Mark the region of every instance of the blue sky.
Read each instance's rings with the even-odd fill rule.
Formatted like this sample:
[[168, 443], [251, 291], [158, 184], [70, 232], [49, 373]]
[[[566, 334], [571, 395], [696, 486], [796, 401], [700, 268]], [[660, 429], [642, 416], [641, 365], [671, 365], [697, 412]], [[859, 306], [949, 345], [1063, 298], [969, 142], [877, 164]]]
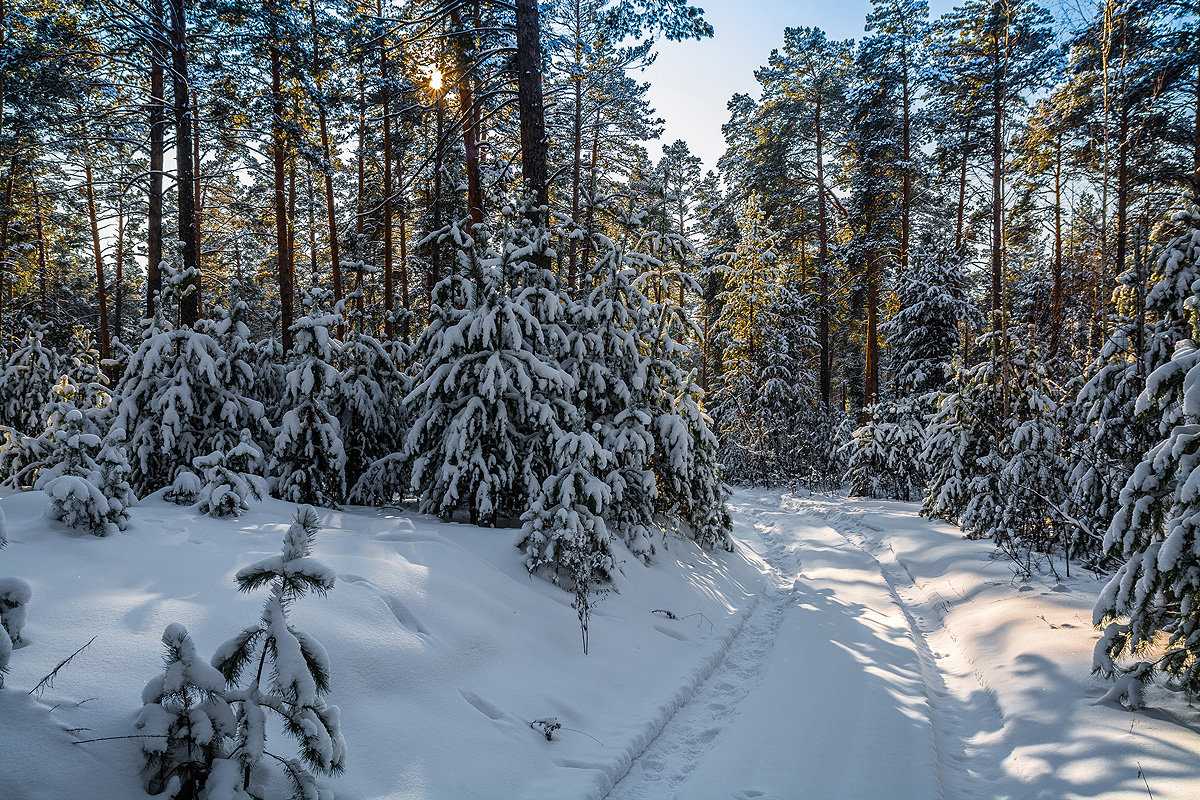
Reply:
[[[771, 50], [782, 45], [784, 27], [811, 26], [822, 28], [832, 38], [861, 38], [870, 0], [697, 0], [715, 30], [715, 37], [702, 42], [660, 42], [658, 61], [642, 76], [653, 84], [648, 97], [666, 123], [663, 143], [683, 138], [704, 161], [706, 168], [713, 168], [725, 148], [720, 126], [728, 120], [726, 104], [735, 92], [758, 94], [753, 71], [765, 63]], [[954, 6], [950, 0], [930, 0], [931, 13], [936, 16]], [[649, 143], [651, 156], [656, 159], [661, 155], [661, 144]]]

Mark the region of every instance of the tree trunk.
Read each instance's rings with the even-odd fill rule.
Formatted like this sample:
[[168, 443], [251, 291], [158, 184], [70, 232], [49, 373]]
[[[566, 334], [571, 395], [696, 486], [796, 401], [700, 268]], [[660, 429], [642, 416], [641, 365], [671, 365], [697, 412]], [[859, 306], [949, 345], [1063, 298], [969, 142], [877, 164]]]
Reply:
[[49, 278], [45, 254], [46, 246], [43, 228], [40, 198], [40, 192], [35, 182], [32, 187], [35, 211], [35, 230], [38, 241], [39, 295], [39, 322], [44, 325], [47, 321], [48, 285]]
[[1052, 295], [1051, 300], [1051, 326], [1049, 346], [1049, 355], [1052, 360], [1057, 354], [1063, 323], [1063, 256], [1062, 233], [1062, 135], [1061, 131], [1056, 134], [1054, 182], [1054, 212], [1055, 222]]
[[[384, 178], [383, 185], [384, 201], [383, 205], [384, 223], [383, 245], [384, 261], [384, 308], [385, 312], [384, 327], [385, 337], [391, 340], [394, 336], [393, 314], [394, 306], [393, 257], [392, 155], [390, 117], [390, 94], [387, 53], [387, 35], [380, 35], [379, 61], [380, 77], [383, 87], [383, 120]], [[377, 7], [381, 20], [383, 16], [382, 0]]]
[[909, 257], [912, 176], [911, 163], [911, 138], [910, 107], [911, 103], [907, 43], [903, 42], [901, 50], [902, 86], [902, 153], [905, 164], [902, 177], [901, 206], [901, 233], [900, 240], [899, 277], [903, 276], [907, 269]]
[[[147, 200], [147, 256], [146, 317], [151, 317], [155, 312], [161, 287], [163, 193], [165, 105], [164, 55], [156, 37], [152, 38], [150, 45], [150, 95], [148, 107], [149, 117], [149, 186]], [[155, 33], [167, 31], [162, 0], [152, 0]]]
[[[452, 42], [452, 49], [456, 62], [458, 77], [457, 89], [460, 103], [461, 123], [467, 181], [467, 205], [471, 226], [483, 224], [483, 196], [479, 160], [479, 143], [480, 111], [477, 106], [472, 88], [475, 78], [468, 79], [469, 65], [463, 51], [462, 36], [454, 36]], [[462, 31], [460, 9], [458, 5], [453, 5], [450, 10], [451, 23], [456, 31]], [[472, 2], [477, 27], [478, 2]], [[439, 146], [443, 135], [439, 133]]]
[[819, 385], [822, 402], [828, 408], [831, 395], [832, 361], [830, 346], [829, 277], [827, 267], [828, 247], [827, 209], [824, 182], [823, 155], [823, 137], [821, 113], [821, 103], [818, 98], [814, 108], [815, 143], [816, 147], [816, 189], [818, 197], [818, 300], [819, 308], [818, 343], [820, 352]]
[[867, 320], [864, 387], [864, 408], [878, 401], [878, 314], [879, 298], [877, 253], [872, 251], [867, 253], [866, 274], [866, 286]]
[[992, 188], [991, 211], [992, 242], [991, 263], [991, 290], [990, 307], [993, 315], [992, 328], [994, 332], [999, 330], [1001, 323], [1003, 271], [1004, 267], [1004, 209], [1003, 196], [1004, 162], [1003, 123], [1005, 100], [1005, 88], [1001, 68], [1000, 35], [998, 31], [993, 35], [993, 84], [992, 101], [993, 105], [992, 134]]
[[[541, 70], [540, 25], [537, 0], [515, 0], [516, 54], [522, 171], [524, 182], [536, 205], [548, 209], [547, 155]], [[530, 221], [545, 224], [545, 212], [533, 209]], [[535, 254], [534, 259], [540, 266], [549, 267], [544, 254]]]
[[198, 258], [193, 161], [193, 141], [189, 102], [186, 21], [183, 0], [170, 0], [171, 26], [172, 86], [174, 110], [177, 183], [178, 234], [182, 244], [182, 265], [189, 278], [188, 284], [183, 287], [180, 299], [180, 326], [193, 327], [199, 317], [199, 262]]
[[284, 107], [282, 90], [281, 59], [277, 44], [278, 30], [273, 21], [270, 51], [270, 64], [272, 99], [272, 147], [274, 203], [276, 238], [278, 285], [281, 313], [281, 341], [285, 355], [290, 354], [293, 345], [292, 328], [294, 321], [294, 271], [290, 245], [286, 190], [286, 137], [283, 122]]
[[108, 323], [106, 285], [102, 254], [90, 150], [90, 146], [87, 142], [85, 133], [85, 152], [84, 156], [85, 192], [93, 249], [93, 259], [96, 278], [97, 301], [99, 313], [99, 353], [102, 360], [109, 359], [109, 327]]
[[[318, 28], [314, 0], [309, 0], [310, 23], [313, 37], [313, 77], [318, 96], [318, 123], [321, 142], [323, 163], [322, 167], [326, 213], [328, 228], [328, 243], [333, 294], [335, 304], [340, 303], [344, 298], [341, 269], [337, 224], [332, 176], [333, 172], [333, 155], [330, 147], [327, 122], [326, 101], [322, 91], [321, 79], [322, 73], [318, 54], [320, 50], [317, 32]], [[345, 325], [340, 323], [337, 329], [339, 338], [345, 338]]]

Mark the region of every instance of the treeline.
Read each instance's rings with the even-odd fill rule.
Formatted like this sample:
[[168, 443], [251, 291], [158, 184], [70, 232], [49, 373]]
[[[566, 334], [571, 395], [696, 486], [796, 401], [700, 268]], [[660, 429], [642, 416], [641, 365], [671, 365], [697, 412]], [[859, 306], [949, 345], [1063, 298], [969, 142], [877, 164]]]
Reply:
[[1200, 504], [1195, 488], [1196, 358], [1200, 215], [1185, 197], [1200, 191], [1200, 22], [1195, 5], [1104, 0], [1079, 19], [1057, 18], [1031, 1], [967, 2], [935, 20], [924, 2], [876, 0], [859, 42], [831, 40], [819, 29], [793, 27], [757, 74], [762, 97], [733, 97], [718, 190], [706, 197], [703, 314], [710, 412], [717, 421], [726, 473], [734, 480], [784, 482], [844, 475], [852, 493], [922, 501], [925, 513], [954, 521], [970, 536], [993, 539], [1020, 574], [1084, 566], [1114, 575], [1097, 609], [1096, 623], [1109, 625], [1097, 653], [1097, 670], [1125, 676], [1118, 693], [1136, 706], [1141, 682], [1163, 671], [1193, 692], [1200, 688], [1200, 551], [1193, 520]]

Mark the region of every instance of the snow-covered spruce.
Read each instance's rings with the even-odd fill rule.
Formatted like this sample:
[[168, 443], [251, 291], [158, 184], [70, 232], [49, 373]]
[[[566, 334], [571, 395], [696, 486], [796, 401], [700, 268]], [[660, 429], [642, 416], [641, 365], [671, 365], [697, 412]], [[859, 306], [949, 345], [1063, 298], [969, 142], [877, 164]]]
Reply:
[[327, 705], [323, 697], [329, 689], [330, 665], [326, 652], [316, 640], [291, 626], [286, 615], [293, 602], [311, 591], [323, 595], [334, 587], [335, 573], [311, 557], [313, 539], [318, 529], [318, 518], [312, 506], [301, 506], [285, 535], [281, 555], [268, 558], [240, 570], [236, 575], [239, 591], [248, 592], [264, 586], [270, 587], [260, 622], [245, 629], [217, 649], [212, 661], [231, 687], [224, 694], [235, 710], [236, 726], [228, 758], [237, 765], [221, 764], [209, 777], [208, 797], [240, 797], [267, 750], [267, 712], [277, 715], [287, 733], [299, 742], [300, 758], [279, 758], [291, 783], [294, 797], [316, 798], [320, 795], [314, 774], [339, 773], [345, 766], [346, 748], [340, 729], [338, 707]]
[[44, 343], [47, 326], [38, 324], [30, 318], [25, 318], [25, 335], [0, 370], [0, 425], [13, 428], [27, 435], [36, 435], [44, 426], [43, 406], [53, 401], [53, 389], [60, 377], [60, 356]]
[[[595, 585], [610, 580], [614, 567], [610, 533], [604, 519], [612, 515], [613, 492], [602, 476], [609, 475], [615, 465], [613, 454], [605, 449], [590, 432], [577, 429], [563, 435], [555, 444], [554, 453], [557, 471], [544, 481], [541, 491], [523, 517], [523, 538], [520, 545], [525, 551], [527, 568], [532, 571], [547, 570], [556, 582], [568, 585], [576, 593], [573, 605], [579, 618], [584, 655], [588, 653], [588, 624]], [[577, 428], [585, 428], [583, 420], [577, 420]]]
[[171, 623], [161, 636], [164, 647], [164, 672], [147, 683], [142, 693], [143, 707], [137, 718], [136, 726], [144, 759], [142, 778], [148, 794], [159, 794], [166, 791], [171, 798], [200, 798], [215, 759], [222, 753], [225, 739], [233, 735], [236, 729], [234, 714], [224, 695], [226, 681], [221, 673], [198, 655], [194, 642], [183, 624]]
[[[189, 469], [195, 457], [208, 454], [215, 445], [226, 449], [239, 441], [241, 431], [249, 428], [260, 442], [270, 435], [262, 404], [246, 394], [250, 368], [241, 357], [231, 357], [214, 335], [231, 340], [238, 328], [233, 317], [216, 324], [198, 324], [196, 330], [175, 326], [171, 319], [177, 308], [180, 276], [173, 272], [164, 279], [166, 288], [153, 318], [144, 322], [142, 341], [130, 360], [114, 394], [114, 426], [126, 430], [135, 491], [143, 496], [171, 484], [180, 471]], [[212, 326], [214, 336], [204, 331]]]
[[241, 442], [227, 453], [219, 451], [194, 459], [193, 466], [203, 474], [203, 485], [196, 498], [197, 510], [201, 513], [220, 518], [236, 516], [249, 509], [249, 499], [261, 500], [267, 490], [266, 482], [259, 474], [264, 455], [253, 442], [249, 431], [243, 431]]
[[[32, 590], [25, 581], [12, 577], [0, 577], [0, 689], [4, 684], [4, 676], [8, 669], [14, 647], [21, 643], [21, 634], [26, 618], [26, 607], [32, 596]], [[0, 550], [7, 546], [7, 522], [4, 513], [0, 509]]]
[[91, 333], [82, 326], [74, 326], [68, 348], [59, 361], [61, 375], [75, 385], [77, 389], [74, 401], [81, 409], [107, 407], [111, 400], [108, 376], [101, 369], [100, 356], [93, 343]]
[[911, 500], [924, 491], [924, 466], [919, 456], [924, 437], [924, 431], [911, 402], [888, 406], [878, 405], [866, 409], [867, 419], [861, 427], [854, 431], [852, 441], [845, 447], [850, 455], [844, 480], [851, 495]]
[[275, 481], [274, 494], [285, 501], [333, 507], [344, 499], [346, 457], [342, 441], [340, 424], [328, 407], [328, 395], [341, 377], [331, 364], [334, 355], [330, 331], [339, 321], [337, 314], [323, 313], [317, 309], [318, 299], [314, 293], [305, 293], [302, 301], [306, 312], [291, 328], [294, 342], [282, 403], [287, 408], [275, 439], [270, 470]]
[[602, 255], [584, 280], [590, 290], [570, 307], [568, 345], [561, 364], [575, 381], [574, 405], [581, 417], [582, 431], [593, 431], [599, 446], [611, 456], [603, 472], [598, 473], [613, 495], [602, 514], [611, 533], [621, 537], [636, 555], [647, 557], [654, 549], [651, 532], [655, 525], [655, 503], [658, 492], [652, 465], [654, 442], [652, 427], [657, 402], [649, 393], [649, 361], [642, 349], [639, 333], [650, 325], [651, 303], [637, 285], [637, 274], [619, 243], [596, 235], [592, 247]]
[[382, 342], [365, 332], [352, 329], [338, 349], [337, 358], [341, 372], [336, 388], [329, 399], [329, 410], [339, 421], [346, 458], [346, 481], [355, 496], [357, 491], [369, 496], [373, 489], [370, 478], [360, 486], [359, 480], [372, 464], [390, 454], [399, 450], [405, 430], [402, 401], [408, 387], [406, 377], [397, 367], [397, 362]]
[[[1132, 706], [1141, 704], [1140, 684], [1160, 672], [1192, 693], [1200, 692], [1200, 537], [1196, 528], [1200, 506], [1200, 347], [1200, 327], [1193, 294], [1172, 314], [1163, 314], [1164, 325], [1177, 315], [1189, 320], [1191, 338], [1179, 341], [1170, 360], [1150, 373], [1134, 411], [1157, 425], [1161, 437], [1131, 475], [1120, 495], [1120, 506], [1104, 539], [1106, 553], [1123, 562], [1101, 593], [1094, 612], [1094, 623], [1108, 625], [1096, 650], [1094, 669], [1108, 676], [1123, 676], [1112, 695]], [[1195, 274], [1200, 267], [1200, 211], [1193, 206], [1175, 219], [1187, 224], [1186, 230], [1171, 241], [1158, 260], [1163, 274]], [[1121, 665], [1122, 659], [1133, 657], [1133, 664]]]
[[414, 357], [422, 367], [404, 404], [412, 423], [403, 451], [421, 511], [448, 518], [463, 510], [473, 522], [493, 525], [502, 517], [519, 517], [529, 506], [550, 469], [552, 441], [557, 437], [567, 394], [575, 384], [556, 360], [567, 339], [561, 323], [565, 302], [552, 274], [530, 260], [536, 252], [546, 253], [546, 230], [533, 227], [512, 207], [507, 208], [504, 225], [491, 242], [476, 241], [456, 226], [451, 231], [460, 268], [435, 287], [430, 323], [414, 347]]

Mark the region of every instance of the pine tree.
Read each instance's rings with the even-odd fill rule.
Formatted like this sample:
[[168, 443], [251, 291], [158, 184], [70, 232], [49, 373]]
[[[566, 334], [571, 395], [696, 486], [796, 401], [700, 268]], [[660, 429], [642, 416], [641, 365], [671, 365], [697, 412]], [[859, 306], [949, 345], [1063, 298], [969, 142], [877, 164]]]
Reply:
[[235, 577], [240, 591], [248, 592], [264, 586], [271, 588], [260, 620], [220, 646], [211, 661], [231, 687], [224, 695], [234, 707], [236, 722], [231, 759], [239, 765], [241, 773], [223, 767], [219, 775], [214, 771], [209, 781], [221, 780], [209, 793], [248, 788], [252, 771], [262, 759], [267, 736], [266, 712], [273, 712], [300, 746], [300, 757], [282, 760], [297, 797], [317, 796], [314, 773], [333, 774], [345, 769], [346, 747], [340, 729], [338, 707], [327, 705], [323, 697], [329, 691], [330, 665], [326, 652], [314, 638], [293, 628], [286, 614], [296, 600], [310, 592], [323, 596], [334, 587], [335, 573], [311, 557], [313, 539], [320, 523], [312, 506], [300, 506], [284, 538], [281, 555], [265, 559], [240, 570]]
[[158, 794], [167, 791], [172, 798], [200, 798], [215, 759], [222, 753], [224, 741], [236, 732], [234, 713], [225, 697], [226, 681], [222, 674], [198, 655], [194, 642], [183, 624], [171, 623], [161, 636], [164, 647], [164, 672], [147, 683], [142, 693], [143, 706], [136, 723], [144, 760], [142, 774], [147, 793]]
[[275, 478], [274, 495], [290, 502], [334, 506], [344, 498], [346, 488], [345, 473], [346, 459], [339, 422], [329, 411], [328, 397], [340, 378], [332, 364], [334, 350], [329, 331], [339, 323], [339, 316], [317, 311], [317, 297], [306, 292], [302, 301], [306, 314], [295, 322], [291, 330], [294, 343], [283, 402], [287, 409], [275, 440], [271, 469]]

